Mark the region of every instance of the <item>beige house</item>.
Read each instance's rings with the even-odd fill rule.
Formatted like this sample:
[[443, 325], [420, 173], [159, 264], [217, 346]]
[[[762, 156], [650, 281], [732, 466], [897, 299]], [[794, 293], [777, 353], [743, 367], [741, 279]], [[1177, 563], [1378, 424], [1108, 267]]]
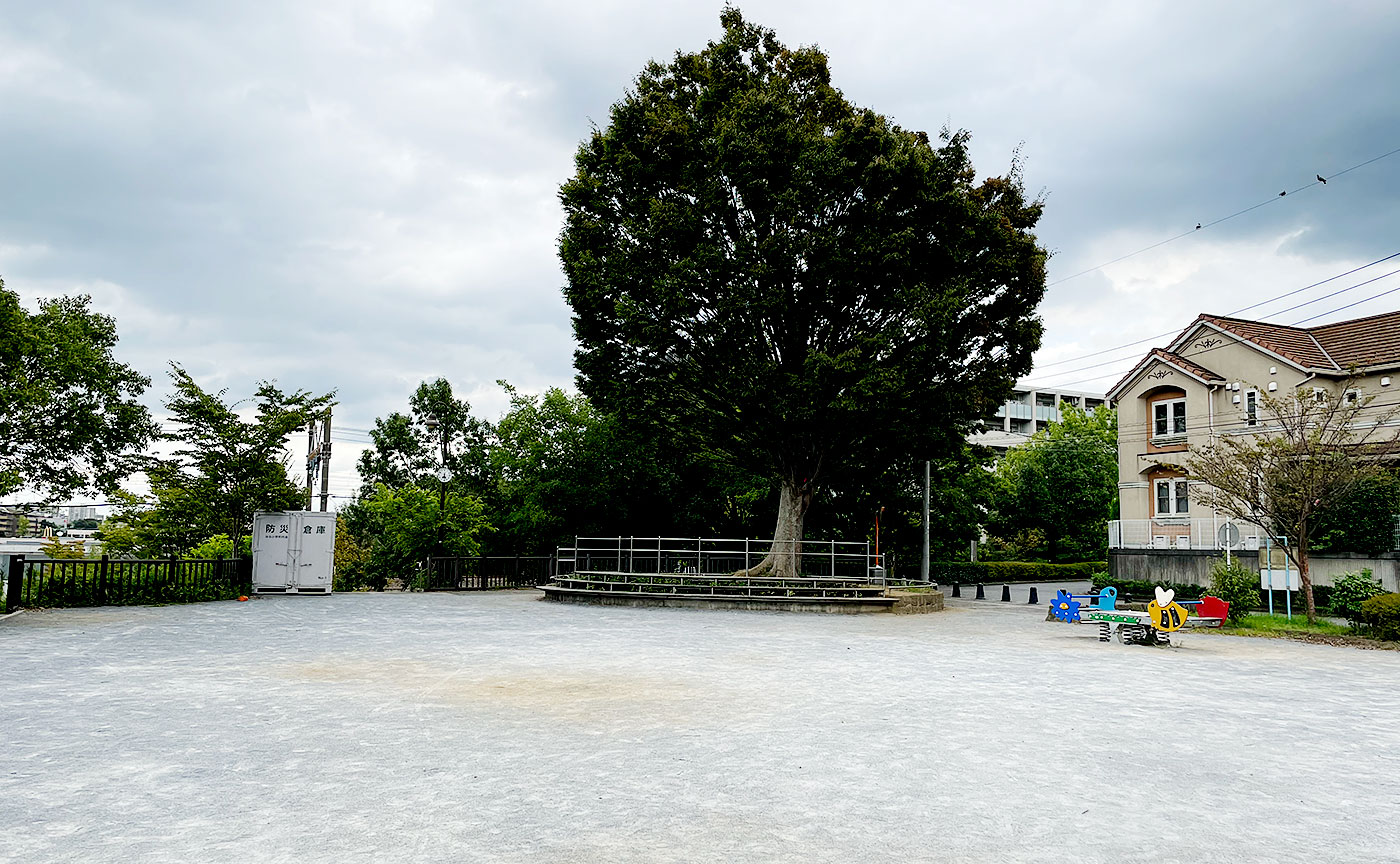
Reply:
[[[1120, 520], [1110, 524], [1110, 548], [1213, 549], [1223, 517], [1193, 503], [1193, 481], [1170, 463], [1184, 457], [1189, 447], [1207, 444], [1217, 436], [1251, 434], [1266, 431], [1260, 404], [1261, 394], [1286, 395], [1298, 388], [1339, 398], [1375, 397], [1370, 406], [1378, 413], [1400, 403], [1400, 311], [1307, 328], [1201, 314], [1165, 348], [1153, 349], [1105, 395], [1118, 407]], [[1245, 548], [1258, 548], [1261, 532], [1256, 526], [1241, 526]]]

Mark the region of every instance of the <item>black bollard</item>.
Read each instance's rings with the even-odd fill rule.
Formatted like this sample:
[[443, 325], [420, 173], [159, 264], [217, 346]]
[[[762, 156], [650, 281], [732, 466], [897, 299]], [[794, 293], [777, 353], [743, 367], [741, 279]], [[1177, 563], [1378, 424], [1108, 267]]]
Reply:
[[952, 590], [951, 597], [956, 598], [960, 598], [960, 588], [958, 583], [954, 582], [952, 585]]
[[1039, 605], [1037, 586], [1031, 586], [1029, 590], [1030, 590], [1028, 605]]
[[985, 600], [985, 595], [984, 586], [982, 583], [978, 583], [976, 589], [976, 593], [975, 600]]
[[1009, 584], [1004, 584], [1003, 587], [1001, 599], [1001, 602], [1011, 602], [1011, 597]]

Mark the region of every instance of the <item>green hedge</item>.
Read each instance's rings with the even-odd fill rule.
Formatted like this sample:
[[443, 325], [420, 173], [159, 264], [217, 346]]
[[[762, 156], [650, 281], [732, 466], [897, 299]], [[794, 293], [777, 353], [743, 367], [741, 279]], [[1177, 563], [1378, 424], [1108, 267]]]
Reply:
[[1107, 562], [1086, 562], [1071, 564], [1056, 564], [1033, 562], [955, 562], [930, 562], [930, 580], [940, 583], [1045, 582], [1066, 580], [1081, 581], [1090, 579], [1095, 572], [1107, 570]]
[[1371, 634], [1381, 639], [1400, 640], [1400, 593], [1386, 593], [1369, 598], [1360, 604], [1360, 621], [1368, 627]]

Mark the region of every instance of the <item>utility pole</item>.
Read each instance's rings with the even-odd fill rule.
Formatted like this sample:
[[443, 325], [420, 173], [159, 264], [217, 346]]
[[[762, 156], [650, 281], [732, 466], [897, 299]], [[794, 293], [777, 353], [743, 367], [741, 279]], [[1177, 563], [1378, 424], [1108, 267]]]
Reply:
[[930, 498], [931, 464], [930, 460], [926, 460], [925, 467], [923, 506], [923, 540], [921, 570], [921, 581], [927, 583], [930, 577]]
[[308, 421], [307, 429], [308, 435], [308, 447], [306, 461], [307, 478], [306, 483], [306, 500], [305, 509], [309, 511], [312, 509], [312, 500], [315, 475], [317, 467], [316, 428], [316, 423], [314, 418]]
[[331, 408], [327, 407], [325, 412], [323, 430], [323, 438], [320, 448], [319, 457], [321, 476], [321, 495], [320, 510], [325, 513], [328, 509], [329, 491], [329, 467], [331, 455], [331, 427], [332, 413]]

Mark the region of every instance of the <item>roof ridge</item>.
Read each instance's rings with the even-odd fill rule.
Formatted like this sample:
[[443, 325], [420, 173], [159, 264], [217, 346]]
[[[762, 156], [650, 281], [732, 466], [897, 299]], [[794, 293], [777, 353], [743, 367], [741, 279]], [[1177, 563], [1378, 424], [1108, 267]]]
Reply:
[[1311, 330], [1305, 330], [1309, 338], [1327, 360], [1340, 372], [1342, 368], [1327, 350], [1322, 345]]

